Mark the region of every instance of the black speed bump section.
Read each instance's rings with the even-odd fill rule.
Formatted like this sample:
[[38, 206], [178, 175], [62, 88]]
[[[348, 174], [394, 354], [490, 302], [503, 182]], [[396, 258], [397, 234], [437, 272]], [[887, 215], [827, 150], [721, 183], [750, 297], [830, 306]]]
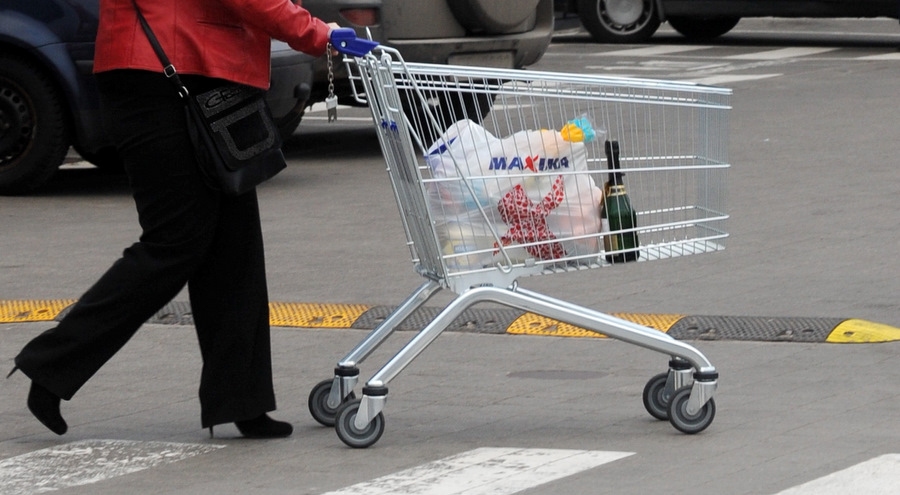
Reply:
[[[731, 340], [812, 343], [874, 343], [900, 341], [900, 328], [858, 319], [832, 318], [702, 316], [666, 314], [611, 313], [616, 317], [656, 329], [680, 340]], [[310, 304], [270, 302], [270, 324], [281, 327], [374, 329], [393, 311], [393, 307], [350, 304]], [[604, 337], [597, 333], [535, 314], [507, 308], [494, 309], [470, 308], [465, 311], [448, 326], [449, 331], [500, 334], [570, 337]], [[66, 314], [74, 299], [58, 300], [0, 300], [0, 324], [8, 323], [58, 321]], [[157, 324], [192, 325], [193, 321], [189, 302], [172, 301], [156, 313], [148, 322]], [[439, 314], [441, 308], [421, 307], [399, 326], [397, 330], [420, 331]]]
[[687, 316], [678, 321], [667, 333], [679, 340], [738, 340], [761, 341], [810, 342], [825, 342], [830, 333], [844, 320], [836, 318], [813, 318], [791, 317], [781, 318], [759, 317], [695, 316]]
[[[613, 313], [616, 317], [662, 331], [679, 340], [726, 340], [813, 343], [876, 343], [900, 341], [900, 328], [858, 319], [790, 317], [743, 317]], [[534, 335], [547, 335], [571, 337], [603, 337], [594, 332], [537, 315], [524, 313], [506, 333]]]

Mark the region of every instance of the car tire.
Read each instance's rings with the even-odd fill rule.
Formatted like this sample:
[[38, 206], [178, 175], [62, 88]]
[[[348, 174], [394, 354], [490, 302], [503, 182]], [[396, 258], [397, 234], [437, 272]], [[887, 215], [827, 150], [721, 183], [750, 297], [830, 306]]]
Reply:
[[740, 17], [687, 17], [675, 16], [667, 19], [671, 27], [686, 38], [693, 40], [707, 40], [715, 38], [725, 34], [735, 27], [740, 20]]
[[448, 6], [459, 23], [471, 32], [494, 33], [504, 33], [528, 20], [536, 11], [540, 0], [528, 0], [528, 5], [521, 5], [521, 1], [516, 2], [515, 8], [509, 8], [510, 2], [494, 0], [447, 0]]
[[590, 33], [595, 41], [603, 43], [639, 43], [648, 40], [659, 29], [660, 23], [655, 0], [578, 0], [578, 13], [583, 25]]
[[70, 144], [70, 127], [65, 116], [64, 101], [59, 91], [50, 78], [39, 66], [25, 58], [11, 54], [0, 54], [0, 194], [22, 194], [33, 190], [47, 182], [63, 162]]

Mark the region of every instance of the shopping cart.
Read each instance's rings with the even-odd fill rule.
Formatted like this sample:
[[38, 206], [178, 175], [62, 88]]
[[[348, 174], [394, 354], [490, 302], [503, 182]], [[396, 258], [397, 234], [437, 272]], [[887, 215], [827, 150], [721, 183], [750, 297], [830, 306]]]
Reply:
[[[705, 430], [715, 417], [716, 369], [700, 351], [659, 331], [519, 287], [517, 279], [526, 276], [572, 272], [615, 265], [624, 260], [650, 261], [722, 250], [725, 237], [725, 175], [729, 167], [726, 148], [730, 90], [696, 84], [542, 72], [406, 63], [396, 50], [380, 47], [348, 52], [358, 99], [370, 108], [416, 270], [426, 280], [336, 365], [333, 378], [318, 383], [309, 394], [309, 411], [319, 423], [335, 427], [338, 437], [350, 447], [365, 448], [378, 441], [384, 430], [383, 412], [390, 382], [472, 304], [490, 302], [541, 315], [670, 356], [667, 371], [651, 378], [643, 390], [643, 402], [649, 414], [688, 434]], [[367, 381], [358, 399], [354, 392], [360, 373], [358, 366], [405, 320], [442, 288], [457, 296]], [[619, 185], [623, 177], [607, 170], [611, 161], [620, 161], [634, 222], [605, 231], [606, 219], [598, 213], [612, 197], [608, 184]], [[460, 142], [480, 142], [478, 151], [466, 150]], [[618, 143], [621, 158], [609, 154], [610, 142]], [[563, 138], [574, 122], [589, 123]], [[589, 141], [589, 132], [603, 135]], [[519, 215], [505, 207], [527, 211]], [[599, 187], [606, 181], [606, 195]]]

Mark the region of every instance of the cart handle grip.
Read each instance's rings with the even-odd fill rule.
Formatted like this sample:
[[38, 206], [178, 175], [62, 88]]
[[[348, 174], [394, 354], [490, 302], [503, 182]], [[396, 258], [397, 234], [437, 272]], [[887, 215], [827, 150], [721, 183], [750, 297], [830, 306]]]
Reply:
[[337, 28], [332, 30], [329, 37], [332, 45], [339, 53], [359, 57], [363, 57], [379, 45], [378, 42], [357, 37], [355, 31], [351, 28]]

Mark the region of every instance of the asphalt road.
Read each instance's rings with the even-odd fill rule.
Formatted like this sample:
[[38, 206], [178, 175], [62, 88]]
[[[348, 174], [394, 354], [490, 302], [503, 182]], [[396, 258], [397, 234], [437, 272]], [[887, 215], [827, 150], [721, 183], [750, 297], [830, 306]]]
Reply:
[[[441, 472], [448, 464], [427, 464], [452, 456], [502, 455], [497, 449], [521, 450], [528, 459], [510, 461], [512, 474], [549, 472], [538, 448], [566, 452], [568, 471], [501, 493], [587, 493], [642, 494], [682, 489], [704, 494], [773, 494], [813, 482], [790, 493], [850, 493], [862, 487], [852, 466], [872, 467], [874, 484], [859, 493], [893, 493], [900, 480], [900, 408], [898, 343], [844, 345], [771, 342], [695, 341], [721, 372], [716, 422], [699, 436], [683, 435], [644, 413], [640, 392], [647, 378], [665, 369], [666, 358], [613, 340], [446, 333], [392, 384], [384, 437], [368, 450], [347, 449], [329, 429], [318, 426], [306, 412], [306, 394], [365, 333], [359, 330], [273, 329], [278, 415], [298, 427], [291, 439], [264, 442], [239, 440], [225, 427], [211, 440], [200, 430], [195, 390], [200, 361], [190, 327], [149, 324], [72, 402], [62, 404], [71, 432], [59, 439], [39, 425], [24, 408], [28, 382], [18, 374], [0, 386], [0, 493], [30, 493], [36, 485], [69, 493], [327, 493], [394, 474], [394, 479], [356, 488], [361, 493], [427, 493], [398, 485], [396, 473], [452, 494], [440, 478], [422, 476]], [[649, 45], [595, 45], [579, 30], [558, 37], [543, 60], [532, 69], [697, 81], [733, 87], [730, 138], [729, 205], [731, 234], [726, 251], [708, 255], [523, 280], [523, 285], [600, 311], [768, 317], [859, 318], [898, 327], [897, 193], [895, 109], [900, 35], [895, 21], [746, 21], [717, 43], [688, 45], [665, 29]], [[338, 123], [328, 125], [322, 113], [313, 112], [285, 148], [290, 168], [260, 189], [272, 301], [395, 305], [421, 283], [411, 266], [376, 139], [362, 109], [341, 109]], [[0, 299], [76, 299], [139, 233], [124, 179], [77, 166], [63, 171], [45, 191], [25, 198], [0, 198]], [[53, 323], [0, 324], [0, 352], [9, 360], [27, 340]], [[489, 479], [503, 462], [481, 461], [464, 479]], [[386, 346], [368, 360], [362, 374], [372, 372], [397, 346]], [[96, 484], [64, 488], [66, 480], [100, 479]], [[109, 468], [91, 479], [98, 464]]]

